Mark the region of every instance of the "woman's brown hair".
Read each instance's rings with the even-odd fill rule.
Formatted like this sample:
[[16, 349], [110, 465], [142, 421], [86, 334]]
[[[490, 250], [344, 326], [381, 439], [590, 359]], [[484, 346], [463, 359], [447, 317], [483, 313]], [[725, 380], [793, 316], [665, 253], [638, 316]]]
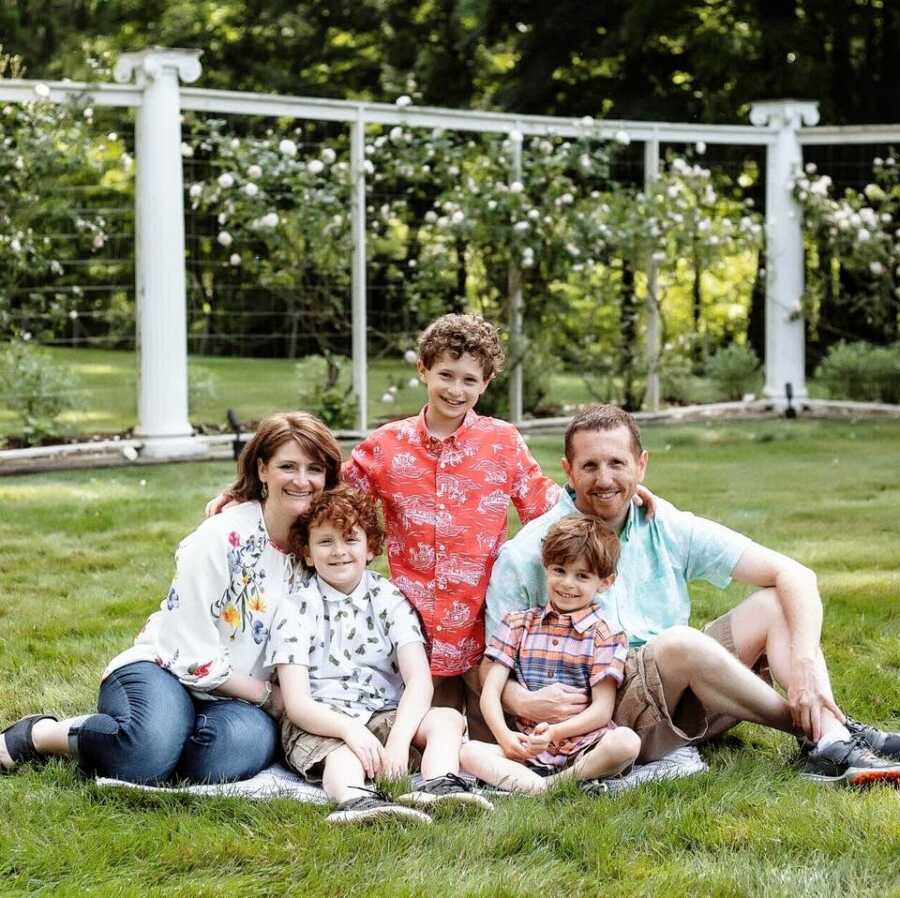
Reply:
[[339, 483], [342, 460], [341, 450], [334, 436], [326, 425], [313, 415], [303, 412], [276, 413], [261, 421], [253, 438], [245, 445], [237, 464], [237, 478], [227, 492], [235, 501], [262, 500], [262, 483], [259, 476], [259, 461], [267, 464], [279, 448], [292, 439], [308, 457], [323, 464], [326, 472], [325, 489], [331, 489]]

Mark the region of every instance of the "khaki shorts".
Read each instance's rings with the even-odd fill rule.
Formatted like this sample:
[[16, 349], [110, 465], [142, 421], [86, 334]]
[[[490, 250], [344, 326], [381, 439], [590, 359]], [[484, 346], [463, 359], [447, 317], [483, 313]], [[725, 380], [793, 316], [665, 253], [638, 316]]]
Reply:
[[[723, 714], [710, 714], [690, 688], [684, 692], [674, 710], [668, 707], [654, 652], [654, 641], [640, 648], [629, 650], [623, 683], [617, 693], [613, 719], [616, 724], [632, 728], [641, 739], [641, 753], [638, 760], [643, 763], [654, 760], [684, 745], [701, 743], [717, 737], [738, 723], [739, 719]], [[731, 611], [705, 625], [702, 631], [717, 641], [734, 656], [738, 657], [732, 632]], [[771, 684], [764, 655], [753, 668], [754, 672]]]
[[[282, 744], [287, 764], [310, 782], [320, 784], [324, 770], [324, 763], [328, 755], [346, 744], [340, 739], [310, 733], [296, 726], [285, 716], [282, 721]], [[396, 710], [376, 712], [365, 725], [384, 745], [396, 719]], [[412, 745], [410, 751], [410, 772], [418, 772], [421, 762], [421, 753]]]

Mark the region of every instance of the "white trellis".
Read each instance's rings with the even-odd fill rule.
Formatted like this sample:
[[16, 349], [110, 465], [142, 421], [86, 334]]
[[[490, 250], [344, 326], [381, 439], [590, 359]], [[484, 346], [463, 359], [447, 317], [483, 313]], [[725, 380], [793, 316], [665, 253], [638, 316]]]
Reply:
[[[184, 457], [202, 450], [188, 422], [185, 266], [180, 114], [184, 110], [210, 113], [281, 117], [346, 123], [351, 133], [352, 215], [352, 326], [353, 386], [358, 399], [358, 431], [367, 429], [366, 218], [365, 127], [372, 123], [511, 135], [515, 148], [521, 135], [547, 135], [612, 139], [621, 130], [644, 145], [645, 184], [658, 175], [660, 144], [704, 143], [766, 147], [766, 395], [778, 408], [785, 404], [787, 383], [797, 398], [806, 397], [804, 366], [804, 323], [798, 310], [803, 291], [803, 251], [799, 211], [791, 192], [792, 174], [802, 162], [802, 144], [900, 141], [900, 127], [818, 128], [817, 102], [782, 100], [752, 104], [750, 127], [608, 120], [597, 125], [593, 120], [492, 113], [199, 89], [180, 86], [200, 78], [199, 50], [152, 48], [122, 56], [115, 68], [116, 84], [0, 80], [0, 101], [32, 101], [39, 83], [42, 97], [56, 103], [81, 95], [97, 106], [136, 108], [136, 294], [139, 365], [137, 434], [147, 457]], [[655, 411], [658, 401], [658, 322], [651, 302], [647, 331], [649, 372], [648, 406]], [[522, 334], [522, 300], [517, 271], [510, 272], [512, 345]], [[510, 381], [511, 419], [522, 424], [522, 383], [520, 366]], [[511, 175], [514, 179], [519, 153], [514, 153]], [[652, 285], [656, 272], [647, 271]]]

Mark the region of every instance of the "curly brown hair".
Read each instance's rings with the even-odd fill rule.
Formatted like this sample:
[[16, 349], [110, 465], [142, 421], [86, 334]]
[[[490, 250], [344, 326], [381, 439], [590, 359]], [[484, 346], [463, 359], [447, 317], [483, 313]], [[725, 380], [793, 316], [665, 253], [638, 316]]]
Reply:
[[447, 314], [433, 321], [421, 335], [418, 342], [418, 356], [425, 368], [430, 369], [443, 353], [447, 353], [455, 360], [466, 354], [473, 356], [480, 363], [485, 381], [489, 380], [502, 371], [505, 361], [505, 355], [496, 327], [480, 316], [469, 314]]
[[554, 565], [563, 565], [581, 560], [597, 576], [604, 579], [615, 573], [620, 551], [620, 544], [617, 535], [599, 518], [591, 516], [570, 516], [562, 519], [552, 526], [545, 537], [542, 548], [542, 562], [545, 568]]
[[340, 447], [332, 433], [325, 424], [313, 415], [303, 412], [273, 414], [260, 422], [252, 439], [245, 445], [237, 464], [237, 478], [227, 491], [231, 498], [237, 501], [262, 500], [262, 482], [259, 476], [259, 462], [268, 463], [280, 447], [292, 439], [308, 457], [323, 464], [325, 468], [325, 488], [330, 489], [339, 483], [342, 458]]
[[374, 502], [370, 497], [347, 485], [341, 484], [313, 497], [307, 512], [298, 518], [291, 527], [288, 539], [288, 551], [297, 558], [304, 560], [309, 544], [311, 530], [324, 524], [330, 524], [347, 537], [357, 525], [365, 532], [369, 551], [375, 556], [381, 554], [384, 535], [384, 530]]

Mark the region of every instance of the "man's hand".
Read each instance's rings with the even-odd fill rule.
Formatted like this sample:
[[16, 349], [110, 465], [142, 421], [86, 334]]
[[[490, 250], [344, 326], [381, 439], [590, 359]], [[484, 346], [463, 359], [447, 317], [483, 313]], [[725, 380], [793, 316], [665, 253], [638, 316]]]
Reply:
[[409, 771], [409, 745], [403, 746], [397, 742], [393, 742], [388, 738], [384, 751], [384, 765], [381, 772], [386, 777], [395, 779], [406, 775]]
[[589, 701], [583, 690], [566, 684], [556, 683], [530, 693], [522, 699], [522, 710], [517, 712], [519, 716], [531, 720], [553, 723], [561, 722], [585, 710]]
[[823, 734], [822, 721], [823, 711], [827, 709], [842, 723], [847, 719], [834, 702], [827, 687], [827, 679], [819, 661], [814, 658], [793, 659], [791, 670], [791, 679], [788, 685], [788, 700], [794, 725], [803, 731], [811, 741], [818, 742]]
[[205, 506], [205, 518], [213, 517], [230, 505], [234, 503], [234, 498], [229, 492], [225, 491], [214, 498]]
[[506, 757], [521, 762], [529, 760], [539, 753], [531, 750], [530, 743], [530, 737], [522, 733], [507, 730], [505, 734], [498, 739], [498, 743], [503, 751]]
[[357, 757], [362, 765], [366, 775], [367, 779], [373, 779], [384, 770], [386, 760], [384, 747], [374, 734], [361, 724], [353, 722], [344, 736], [344, 741]]
[[652, 519], [656, 511], [656, 500], [654, 494], [641, 484], [639, 484], [634, 498], [637, 505], [644, 507], [646, 519]]

